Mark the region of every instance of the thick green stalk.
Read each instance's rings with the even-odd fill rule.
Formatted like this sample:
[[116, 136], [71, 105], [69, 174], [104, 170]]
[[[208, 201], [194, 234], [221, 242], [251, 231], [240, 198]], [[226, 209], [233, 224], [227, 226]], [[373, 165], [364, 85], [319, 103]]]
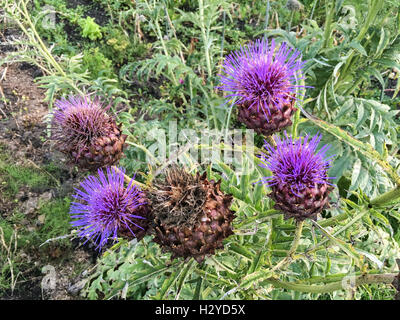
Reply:
[[229, 126], [231, 118], [232, 110], [233, 110], [233, 106], [231, 106], [228, 111], [227, 119], [225, 125], [225, 141], [229, 141], [227, 140], [229, 131]]
[[291, 247], [288, 252], [286, 257], [271, 269], [272, 272], [282, 268], [286, 266], [288, 264], [293, 261], [293, 256], [295, 253], [298, 247], [301, 237], [304, 224], [304, 220], [302, 221], [297, 221], [296, 225], [296, 229], [293, 241]]
[[328, 46], [328, 42], [330, 38], [331, 30], [331, 26], [333, 17], [335, 10], [335, 3], [332, 1], [326, 1], [326, 6], [329, 2], [331, 6], [328, 13], [326, 17], [324, 29], [324, 41], [323, 48], [325, 48]]
[[[132, 179], [132, 178], [125, 174], [124, 175], [124, 182], [129, 184], [132, 180], [132, 184], [134, 184], [138, 186], [143, 189], [147, 189], [150, 187], [146, 185], [137, 181]], [[123, 173], [116, 166], [112, 166], [113, 170], [114, 168], [116, 172], [121, 173]]]
[[369, 9], [366, 20], [361, 29], [359, 34], [356, 39], [357, 42], [359, 42], [364, 38], [365, 34], [368, 30], [373, 21], [376, 17], [384, 2], [384, 1], [375, 0], [371, 0], [370, 2], [369, 0]]
[[[349, 277], [349, 273], [334, 273], [336, 274], [331, 274], [324, 276], [314, 276], [310, 278], [306, 279], [296, 280], [296, 283], [303, 284], [312, 284], [331, 283], [341, 281], [346, 277]], [[381, 271], [377, 269], [372, 269], [368, 271], [368, 275], [373, 275], [382, 274], [382, 271]], [[352, 276], [358, 276], [363, 275], [366, 273], [361, 271], [356, 271], [351, 273]]]
[[345, 212], [338, 215], [327, 219], [320, 222], [320, 225], [323, 227], [328, 227], [334, 225], [338, 224], [337, 223], [346, 219], [350, 216], [349, 215], [347, 212]]
[[[203, 42], [207, 69], [208, 78], [211, 79], [212, 75], [211, 59], [208, 44], [208, 38], [209, 28], [206, 28], [205, 22], [204, 19], [204, 4], [203, 0], [199, 0], [200, 25]], [[218, 128], [218, 124], [216, 114], [214, 108], [215, 107], [211, 105], [210, 107], [212, 112], [214, 125], [217, 130]], [[213, 87], [213, 83], [210, 79], [210, 83], [211, 87]]]
[[203, 0], [199, 0], [200, 21], [201, 25], [201, 31], [204, 45], [206, 62], [207, 66], [208, 77], [212, 77], [212, 72], [210, 56], [207, 37], [206, 28], [204, 20], [204, 4]]
[[[340, 281], [333, 282], [319, 285], [314, 285], [295, 283], [286, 282], [275, 279], [270, 278], [265, 281], [271, 284], [276, 288], [283, 288], [289, 290], [312, 293], [324, 293], [331, 292], [339, 290], [345, 290], [346, 282], [346, 277], [350, 280], [354, 281], [352, 284], [356, 287], [367, 284], [374, 284], [376, 283], [389, 284], [393, 283], [394, 279], [399, 275], [395, 273], [390, 273], [388, 274], [365, 274], [357, 276], [355, 275], [353, 279], [348, 276], [343, 277]], [[323, 282], [323, 279], [320, 281]]]
[[296, 224], [296, 229], [294, 239], [292, 243], [292, 245], [289, 251], [288, 256], [292, 257], [292, 256], [296, 251], [298, 247], [301, 237], [303, 229], [304, 224], [304, 220], [302, 221], [298, 221]]
[[370, 205], [376, 207], [382, 206], [386, 204], [388, 204], [394, 201], [395, 199], [400, 198], [400, 186], [399, 186], [394, 189], [387, 192], [375, 198], [370, 201]]
[[266, 12], [265, 19], [265, 34], [263, 35], [267, 36], [266, 31], [268, 30], [269, 20], [270, 3], [270, 2], [271, 1], [267, 0]]
[[293, 139], [295, 139], [297, 138], [298, 126], [300, 119], [300, 115], [301, 111], [300, 108], [298, 108], [295, 113], [294, 115], [292, 129], [292, 135]]
[[[301, 109], [302, 108], [298, 107], [294, 115], [292, 129], [292, 136], [293, 138], [297, 138], [298, 132], [298, 126], [300, 121], [300, 117]], [[301, 86], [305, 87], [305, 80], [303, 79], [301, 79], [296, 81], [297, 83], [299, 80]], [[299, 87], [296, 90], [296, 95], [299, 96], [299, 92], [297, 91], [301, 90]], [[305, 93], [305, 90], [303, 90], [302, 89], [303, 93]]]

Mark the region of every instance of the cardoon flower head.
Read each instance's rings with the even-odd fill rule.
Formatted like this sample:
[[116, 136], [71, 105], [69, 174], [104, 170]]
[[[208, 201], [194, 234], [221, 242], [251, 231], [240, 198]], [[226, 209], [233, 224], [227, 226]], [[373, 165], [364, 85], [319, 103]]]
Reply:
[[206, 172], [200, 176], [199, 172], [194, 176], [185, 169], [173, 166], [165, 170], [165, 177], [155, 180], [155, 188], [149, 191], [148, 195], [151, 202], [153, 215], [154, 237], [153, 241], [159, 244], [163, 251], [168, 251], [172, 253], [172, 257], [193, 258], [199, 263], [203, 261], [206, 256], [215, 254], [216, 249], [223, 249], [223, 241], [233, 233], [232, 221], [235, 217], [234, 213], [230, 208], [233, 197], [220, 190], [221, 181], [208, 180]]
[[273, 173], [272, 177], [263, 178], [270, 187], [277, 184], [288, 184], [294, 194], [298, 194], [307, 187], [312, 187], [316, 184], [321, 183], [325, 183], [330, 179], [327, 175], [327, 171], [330, 166], [330, 160], [325, 158], [325, 154], [329, 147], [328, 145], [324, 145], [319, 151], [315, 151], [322, 137], [321, 135], [317, 135], [311, 138], [307, 135], [302, 140], [302, 137], [295, 139], [287, 136], [282, 139], [275, 135], [275, 140], [277, 145], [276, 149], [266, 142], [264, 146], [268, 151], [268, 155], [262, 153], [260, 158], [266, 162], [260, 165], [267, 168]]
[[119, 160], [123, 154], [123, 146], [126, 139], [126, 135], [121, 134], [120, 126], [117, 126], [114, 119], [106, 113], [108, 108], [104, 108], [98, 98], [71, 96], [68, 99], [64, 98], [55, 102], [55, 110], [53, 111], [52, 132], [53, 141], [55, 139], [57, 149], [66, 154], [77, 164], [82, 168], [94, 169], [113, 164]]
[[79, 228], [78, 233], [80, 237], [92, 240], [97, 243], [100, 249], [106, 244], [109, 238], [116, 240], [119, 235], [128, 235], [129, 238], [135, 237], [139, 240], [143, 237], [147, 228], [148, 220], [148, 210], [146, 204], [144, 195], [140, 189], [133, 183], [133, 178], [125, 189], [124, 184], [124, 170], [119, 168], [118, 172], [115, 168], [110, 169], [108, 166], [105, 174], [102, 169], [98, 169], [98, 176], [88, 176], [81, 184], [81, 189], [75, 189], [76, 193], [73, 197], [79, 201], [72, 202], [70, 212], [72, 218], [77, 220], [71, 221], [72, 225]]
[[301, 55], [300, 51], [289, 48], [286, 43], [282, 43], [278, 48], [273, 38], [269, 45], [268, 40], [256, 40], [256, 42], [228, 55], [223, 65], [223, 74], [220, 75], [222, 84], [220, 87], [223, 91], [233, 92], [226, 97], [238, 99], [233, 104], [245, 104], [250, 108], [254, 108], [258, 110], [264, 110], [267, 120], [270, 114], [269, 110], [272, 104], [278, 108], [290, 100], [298, 87], [295, 80], [302, 78], [301, 71], [304, 64], [301, 60]]
[[228, 55], [225, 60], [220, 77], [221, 84], [219, 88], [224, 91], [231, 92], [227, 96], [230, 102], [239, 107], [239, 120], [259, 133], [269, 135], [291, 124], [290, 118], [295, 109], [293, 105], [297, 88], [305, 87], [296, 84], [296, 80], [302, 79], [301, 71], [304, 65], [301, 59], [301, 51], [290, 49], [286, 43], [277, 46], [274, 40], [259, 40]]
[[102, 106], [100, 100], [95, 98], [92, 101], [89, 97], [71, 96], [68, 99], [64, 98], [55, 102], [55, 106], [53, 122], [56, 136], [59, 139], [82, 146], [90, 143], [91, 139], [101, 136], [105, 133], [105, 125], [109, 117]]
[[326, 152], [330, 146], [325, 145], [317, 151], [317, 147], [321, 140], [322, 136], [318, 134], [312, 138], [308, 135], [294, 139], [285, 134], [285, 138], [274, 137], [277, 145], [275, 148], [266, 142], [264, 146], [268, 153], [259, 155], [262, 162], [260, 166], [268, 169], [272, 172], [272, 176], [263, 178], [261, 182], [271, 187], [272, 191], [270, 195], [276, 203], [274, 207], [284, 212], [287, 218], [294, 217], [299, 220], [314, 216], [324, 208], [328, 203], [328, 195], [332, 188], [332, 184], [329, 182], [332, 178], [328, 176], [327, 172], [330, 166], [332, 157], [326, 157]]

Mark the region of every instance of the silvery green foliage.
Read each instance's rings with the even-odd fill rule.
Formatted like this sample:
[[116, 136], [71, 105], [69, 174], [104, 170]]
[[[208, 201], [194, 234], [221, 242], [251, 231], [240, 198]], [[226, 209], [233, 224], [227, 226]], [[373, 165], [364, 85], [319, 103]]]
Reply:
[[[250, 165], [249, 159], [244, 156], [240, 175], [235, 165], [220, 163], [206, 169], [209, 179], [222, 180], [221, 190], [234, 196], [232, 209], [236, 211], [234, 234], [225, 241], [225, 248], [201, 264], [192, 261], [172, 260], [148, 237], [138, 243], [122, 242], [106, 251], [98, 261], [97, 267], [89, 274], [84, 294], [86, 298], [177, 299], [340, 299], [347, 298], [348, 290], [312, 293], [283, 288], [293, 285], [308, 286], [325, 284], [359, 275], [363, 272], [372, 273], [398, 272], [395, 260], [399, 257], [399, 229], [400, 217], [398, 200], [381, 207], [369, 205], [371, 200], [396, 186], [393, 177], [397, 175], [399, 164], [397, 141], [399, 129], [395, 104], [383, 94], [386, 87], [386, 72], [398, 73], [400, 44], [398, 19], [393, 14], [394, 1], [346, 1], [326, 1], [322, 22], [306, 17], [298, 27], [298, 33], [267, 29], [258, 32], [279, 42], [284, 41], [301, 52], [307, 63], [304, 71], [308, 88], [302, 102], [297, 104], [301, 111], [296, 133], [313, 135], [319, 132], [324, 136], [321, 144], [333, 145], [329, 152], [335, 155], [329, 175], [336, 177], [337, 188], [332, 192], [330, 209], [323, 212], [316, 222], [306, 221], [296, 252], [296, 259], [284, 267], [275, 269], [288, 255], [295, 236], [296, 226], [292, 220], [284, 220], [268, 196], [270, 190], [257, 182], [271, 173], [265, 168]], [[118, 13], [118, 23], [130, 17], [141, 24], [142, 30], [152, 37], [151, 56], [138, 61], [130, 61], [120, 69], [120, 80], [130, 86], [138, 80], [158, 81], [167, 87], [169, 95], [139, 104], [152, 115], [152, 120], [137, 117], [131, 109], [119, 116], [130, 138], [131, 146], [124, 161], [129, 172], [150, 170], [142, 177], [150, 182], [160, 164], [148, 167], [146, 156], [152, 154], [154, 141], [144, 141], [152, 129], [165, 129], [170, 118], [188, 118], [186, 125], [197, 129], [207, 127], [217, 128], [222, 133], [233, 127], [234, 112], [222, 106], [224, 99], [215, 90], [219, 60], [227, 53], [224, 47], [236, 48], [249, 40], [239, 32], [223, 33], [239, 6], [232, 1], [199, 0], [194, 10], [186, 12], [167, 1], [152, 1], [140, 0], [129, 10]], [[51, 72], [38, 80], [47, 89], [47, 100], [52, 101], [56, 95], [71, 91], [95, 90], [105, 97], [114, 97], [116, 101], [126, 102], [127, 93], [120, 89], [116, 80], [101, 77], [89, 82], [87, 73], [82, 68], [82, 56], [55, 57], [50, 49], [40, 47], [32, 24], [19, 44], [23, 50], [4, 61], [33, 61]], [[178, 28], [190, 30], [184, 35], [197, 40], [192, 47], [174, 33]], [[14, 1], [7, 14], [19, 22], [28, 17], [11, 10], [21, 1]], [[364, 93], [376, 83], [381, 91], [376, 97]], [[194, 55], [192, 60], [184, 59], [192, 48]], [[400, 85], [399, 80], [393, 92], [393, 98], [397, 95]], [[242, 6], [240, 13], [250, 10], [249, 6]], [[284, 11], [286, 1], [280, 1]]]
[[[235, 234], [225, 241], [225, 250], [218, 252], [216, 256], [207, 258], [201, 265], [193, 261], [174, 260], [170, 263], [170, 255], [161, 253], [159, 247], [148, 238], [135, 245], [121, 245], [119, 250], [106, 253], [95, 273], [91, 275], [91, 281], [85, 290], [89, 298], [100, 298], [99, 293], [105, 294], [105, 298], [170, 299], [311, 299], [322, 298], [321, 294], [301, 293], [293, 291], [286, 292], [274, 287], [269, 280], [272, 275], [270, 269], [286, 255], [291, 243], [295, 226], [291, 222], [282, 219], [282, 215], [271, 207], [267, 192], [260, 184], [255, 184], [267, 171], [262, 166], [239, 176], [229, 167], [221, 163], [217, 168], [221, 175], [208, 171], [212, 178], [217, 179], [224, 177], [222, 185], [223, 190], [234, 195], [235, 201], [232, 207], [237, 213], [237, 217], [234, 221]], [[399, 245], [391, 235], [390, 225], [382, 210], [361, 210], [364, 197], [359, 195], [358, 203], [346, 199], [336, 210], [332, 210], [333, 218], [319, 218], [318, 223], [321, 228], [308, 224], [304, 231], [297, 252], [305, 254], [278, 275], [282, 281], [294, 281], [318, 283], [318, 279], [340, 275], [349, 277], [358, 272], [360, 266], [367, 264], [373, 270], [392, 270], [396, 266], [395, 259], [399, 257]], [[335, 235], [345, 224], [344, 230], [330, 241], [326, 241], [325, 231]], [[348, 217], [338, 224], [331, 221], [347, 213]], [[344, 295], [345, 291], [332, 294], [338, 298]], [[311, 249], [322, 243], [321, 250], [315, 251]]]
[[[303, 59], [308, 61], [305, 68], [306, 85], [310, 85], [302, 102], [297, 104], [303, 115], [298, 125], [298, 133], [311, 134], [322, 133], [321, 146], [328, 143], [332, 146], [327, 155], [334, 155], [332, 166], [328, 173], [337, 185], [331, 196], [331, 208], [319, 215], [316, 222], [306, 222], [296, 252], [298, 257], [282, 269], [273, 269], [287, 256], [295, 235], [296, 226], [292, 220], [284, 220], [282, 214], [273, 208], [273, 203], [267, 195], [271, 190], [256, 182], [272, 173], [258, 165], [251, 166], [248, 155], [244, 153], [240, 174], [235, 164], [229, 165], [222, 163], [206, 168], [209, 179], [222, 180], [221, 190], [234, 196], [233, 208], [237, 217], [234, 221], [234, 235], [225, 240], [225, 249], [208, 258], [200, 265], [192, 261], [172, 260], [147, 238], [138, 244], [121, 245], [120, 250], [112, 250], [99, 260], [99, 267], [90, 277], [86, 291], [87, 297], [96, 298], [171, 299], [345, 299], [352, 293], [346, 289], [346, 282], [363, 272], [380, 273], [395, 272], [399, 252], [399, 200], [382, 207], [371, 207], [370, 200], [397, 186], [393, 178], [398, 173], [398, 112], [389, 100], [380, 93], [375, 99], [362, 93], [376, 83], [383, 91], [387, 85], [383, 73], [389, 69], [399, 69], [400, 38], [397, 24], [391, 29], [385, 28], [385, 19], [373, 19], [383, 12], [383, 3], [371, 1], [361, 4], [343, 5], [343, 1], [336, 1], [327, 6], [327, 19], [321, 28], [316, 21], [305, 19], [300, 27], [303, 32], [301, 36], [281, 30], [267, 30], [266, 35], [288, 43], [303, 53]], [[185, 89], [191, 98], [195, 92], [203, 96], [198, 100], [191, 100], [196, 104], [204, 99], [211, 105], [216, 97], [209, 95], [199, 74], [206, 74], [209, 69], [206, 54], [195, 66], [186, 63], [178, 56], [183, 44], [178, 41], [158, 36], [155, 46], [156, 52], [151, 58], [133, 63], [123, 71], [124, 78], [129, 80], [128, 69], [133, 70], [142, 77], [158, 77], [162, 75], [172, 82], [185, 75]], [[136, 10], [146, 17], [147, 26], [157, 34], [162, 6], [156, 3], [147, 6], [144, 0]], [[281, 286], [295, 284], [308, 286], [331, 283], [338, 280], [343, 281], [343, 290], [310, 293], [294, 290], [284, 290]], [[214, 30], [219, 25], [215, 15], [210, 12], [208, 28], [204, 28], [201, 8], [195, 13], [182, 13], [182, 21], [192, 21], [200, 30]], [[379, 286], [384, 294], [371, 293], [368, 286], [354, 293], [354, 298], [391, 298], [395, 291], [387, 286]], [[213, 57], [212, 50], [219, 42], [210, 37], [208, 42], [202, 42], [198, 50]], [[208, 125], [215, 116], [226, 129], [231, 125], [230, 120], [214, 114], [206, 107]], [[170, 114], [176, 111], [173, 105], [166, 104]], [[215, 2], [203, 1], [210, 8], [214, 8]], [[139, 146], [145, 151], [151, 146], [147, 144]], [[399, 89], [399, 83], [393, 92], [395, 97]], [[145, 131], [144, 123], [138, 128]]]

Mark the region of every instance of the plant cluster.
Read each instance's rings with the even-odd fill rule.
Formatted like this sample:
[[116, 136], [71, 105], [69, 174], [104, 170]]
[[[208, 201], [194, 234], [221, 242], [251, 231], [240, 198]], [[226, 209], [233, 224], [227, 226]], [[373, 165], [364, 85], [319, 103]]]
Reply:
[[[82, 8], [66, 8], [62, 19], [81, 28], [84, 58], [75, 46], [67, 56], [50, 50], [42, 40], [45, 35], [50, 43], [60, 36], [60, 30], [42, 31], [27, 9], [27, 1], [22, 0], [12, 4], [5, 0], [5, 11], [24, 32], [26, 51], [6, 57], [8, 62], [23, 59], [34, 63], [46, 73], [37, 81], [46, 89], [49, 104], [54, 106], [49, 132], [57, 148], [79, 167], [97, 173], [86, 178], [76, 190], [71, 208], [72, 223], [84, 241], [93, 241], [104, 253], [97, 268], [89, 277], [85, 293], [89, 298], [222, 299], [375, 298], [370, 288], [384, 283], [387, 296], [393, 297], [396, 288], [390, 286], [398, 274], [400, 223], [399, 203], [400, 191], [399, 161], [397, 144], [399, 125], [396, 102], [400, 84], [397, 80], [400, 68], [400, 15], [396, 1], [278, 1], [257, 3], [206, 0], [192, 1], [95, 1], [108, 13], [108, 25], [100, 25], [92, 17], [83, 17]], [[241, 155], [241, 163], [219, 161], [200, 165], [189, 149], [218, 152], [227, 151]], [[249, 153], [227, 137], [230, 129], [256, 131], [254, 152]], [[168, 136], [171, 149], [162, 151], [167, 139], [159, 133], [172, 127], [177, 118], [176, 130], [184, 132], [181, 142], [187, 142], [187, 149]], [[196, 131], [215, 130], [217, 138], [209, 144], [189, 138], [188, 128]], [[62, 1], [43, 1], [52, 4], [59, 12]], [[104, 73], [99, 62], [105, 56]], [[163, 153], [167, 154], [167, 162], [158, 157]], [[349, 278], [355, 286], [345, 286]], [[177, 160], [185, 165], [175, 168]]]

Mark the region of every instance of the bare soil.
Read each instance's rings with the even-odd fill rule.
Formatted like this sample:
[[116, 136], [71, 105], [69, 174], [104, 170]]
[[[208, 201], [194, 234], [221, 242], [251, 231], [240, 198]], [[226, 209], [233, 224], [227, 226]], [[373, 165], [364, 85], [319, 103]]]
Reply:
[[[46, 120], [49, 111], [47, 105], [44, 101], [44, 91], [35, 84], [34, 77], [39, 74], [37, 68], [24, 64], [14, 64], [0, 66], [0, 145], [7, 146], [5, 151], [16, 165], [29, 165], [39, 168], [50, 163], [59, 163], [59, 172], [55, 178], [60, 182], [60, 188], [38, 187], [34, 189], [24, 186], [19, 191], [15, 200], [0, 196], [0, 218], [5, 218], [17, 210], [27, 215], [20, 225], [16, 225], [15, 229], [36, 231], [41, 225], [38, 210], [39, 199], [47, 200], [71, 196], [74, 187], [78, 186], [82, 176], [64, 164], [65, 160], [62, 155], [53, 151], [51, 147], [51, 142], [47, 139]], [[11, 299], [15, 300], [24, 299], [45, 299], [56, 300], [79, 299], [79, 292], [84, 283], [82, 273], [95, 264], [98, 253], [89, 245], [81, 246], [78, 240], [74, 240], [71, 246], [66, 246], [57, 240], [44, 245], [40, 248], [33, 247], [20, 249], [18, 253], [18, 259], [23, 260], [28, 267], [24, 270], [20, 270], [16, 281], [16, 285], [13, 291], [9, 290], [0, 299]]]

